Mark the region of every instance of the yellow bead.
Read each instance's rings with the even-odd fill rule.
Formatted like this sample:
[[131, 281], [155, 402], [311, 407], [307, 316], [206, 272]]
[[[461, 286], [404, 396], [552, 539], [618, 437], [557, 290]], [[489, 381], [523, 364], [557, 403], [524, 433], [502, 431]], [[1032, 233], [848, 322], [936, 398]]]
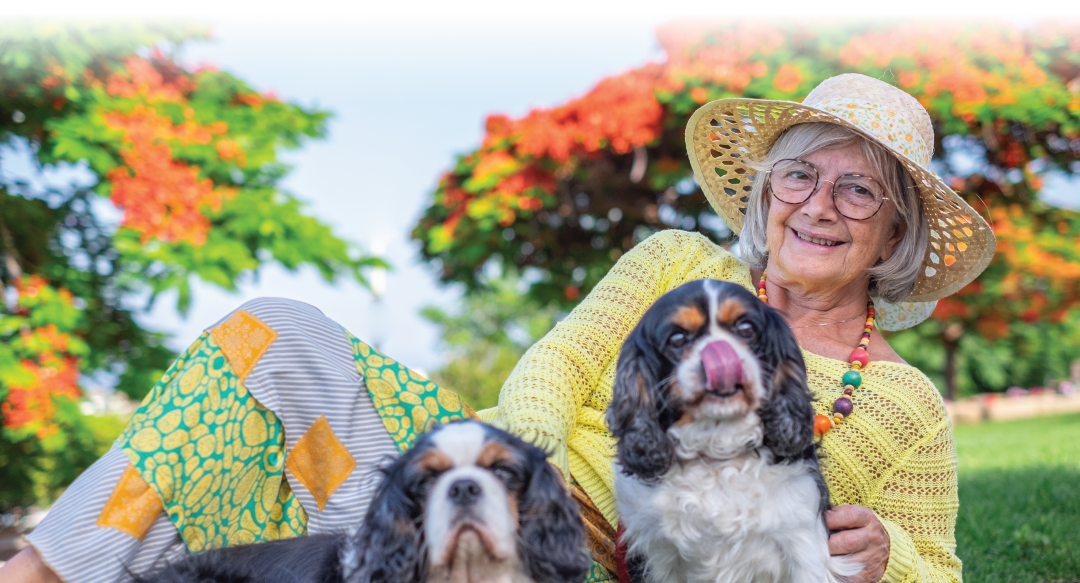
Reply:
[[843, 419], [844, 418], [840, 415], [837, 415], [833, 418], [834, 424], [839, 424]]

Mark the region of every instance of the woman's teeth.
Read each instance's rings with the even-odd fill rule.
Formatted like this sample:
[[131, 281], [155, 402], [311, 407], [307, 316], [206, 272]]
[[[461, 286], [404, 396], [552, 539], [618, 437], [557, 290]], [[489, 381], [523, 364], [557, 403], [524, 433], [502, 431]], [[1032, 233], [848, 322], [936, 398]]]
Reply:
[[823, 239], [816, 238], [805, 235], [797, 231], [795, 231], [797, 235], [800, 239], [824, 246], [834, 246], [839, 243], [835, 241], [831, 241]]

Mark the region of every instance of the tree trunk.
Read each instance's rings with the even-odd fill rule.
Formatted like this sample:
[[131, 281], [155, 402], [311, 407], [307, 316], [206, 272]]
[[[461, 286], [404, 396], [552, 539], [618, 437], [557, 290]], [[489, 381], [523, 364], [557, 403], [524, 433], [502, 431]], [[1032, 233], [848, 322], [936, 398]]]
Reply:
[[954, 340], [947, 340], [944, 342], [945, 354], [944, 373], [946, 394], [945, 396], [948, 400], [955, 401], [957, 397], [956, 358], [956, 354], [958, 347], [958, 342]]

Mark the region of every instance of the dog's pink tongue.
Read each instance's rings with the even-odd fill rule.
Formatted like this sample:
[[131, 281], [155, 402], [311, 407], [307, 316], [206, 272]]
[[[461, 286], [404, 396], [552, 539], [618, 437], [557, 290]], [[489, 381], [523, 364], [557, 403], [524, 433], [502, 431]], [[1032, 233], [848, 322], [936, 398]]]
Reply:
[[725, 393], [733, 392], [735, 385], [743, 382], [743, 372], [742, 365], [735, 350], [727, 341], [717, 340], [706, 345], [701, 351], [701, 359], [705, 372], [709, 390]]

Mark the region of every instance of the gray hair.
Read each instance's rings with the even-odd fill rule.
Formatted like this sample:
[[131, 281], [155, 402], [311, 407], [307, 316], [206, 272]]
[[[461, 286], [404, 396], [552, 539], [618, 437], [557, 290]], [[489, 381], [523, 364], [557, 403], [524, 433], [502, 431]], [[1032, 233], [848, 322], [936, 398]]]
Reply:
[[764, 159], [747, 162], [759, 172], [749, 197], [745, 221], [739, 240], [740, 255], [752, 266], [762, 268], [767, 264], [768, 250], [766, 235], [770, 199], [764, 194], [764, 173], [780, 159], [799, 159], [817, 150], [846, 147], [856, 143], [860, 144], [872, 171], [885, 185], [887, 198], [895, 203], [894, 225], [907, 224], [907, 230], [898, 247], [888, 260], [879, 263], [868, 270], [871, 279], [870, 294], [892, 303], [904, 300], [914, 288], [924, 257], [927, 238], [927, 227], [919, 192], [913, 179], [894, 154], [884, 147], [843, 126], [821, 122], [793, 125], [778, 138]]

